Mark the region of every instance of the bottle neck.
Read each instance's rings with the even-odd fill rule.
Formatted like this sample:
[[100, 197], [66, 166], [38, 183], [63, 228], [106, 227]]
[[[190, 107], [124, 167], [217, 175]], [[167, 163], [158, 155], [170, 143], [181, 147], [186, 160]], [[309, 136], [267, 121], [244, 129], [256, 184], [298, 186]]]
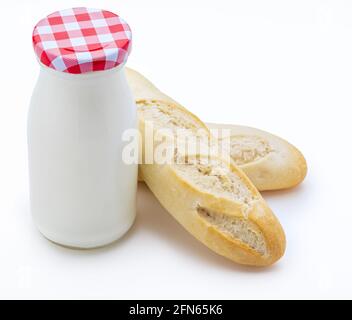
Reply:
[[40, 76], [45, 78], [49, 80], [49, 79], [60, 82], [62, 81], [66, 82], [88, 84], [93, 81], [95, 83], [104, 82], [121, 77], [124, 77], [124, 69], [125, 65], [123, 64], [116, 67], [108, 70], [89, 72], [90, 73], [74, 74], [57, 71], [44, 65], [40, 63], [41, 68], [40, 72]]
[[103, 101], [107, 101], [107, 99], [119, 101], [118, 100], [128, 95], [129, 99], [133, 99], [127, 81], [123, 65], [107, 70], [81, 74], [71, 74], [57, 71], [42, 65], [37, 82], [35, 91], [39, 97], [46, 94], [51, 97], [50, 100], [69, 101], [75, 101], [79, 103], [88, 99]]

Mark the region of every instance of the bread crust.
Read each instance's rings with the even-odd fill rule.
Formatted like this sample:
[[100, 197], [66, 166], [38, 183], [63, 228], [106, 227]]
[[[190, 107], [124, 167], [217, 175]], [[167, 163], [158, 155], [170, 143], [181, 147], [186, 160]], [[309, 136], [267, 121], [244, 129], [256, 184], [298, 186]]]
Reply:
[[[303, 181], [307, 173], [307, 163], [302, 153], [290, 143], [279, 137], [264, 131], [257, 129], [243, 126], [207, 123], [208, 129], [230, 129], [232, 137], [243, 136], [247, 138], [257, 137], [267, 142], [270, 148], [270, 152], [264, 156], [244, 164], [239, 164], [234, 159], [234, 163], [240, 167], [248, 176], [259, 191], [280, 190], [295, 187]], [[144, 76], [132, 69], [126, 68], [126, 75], [137, 102], [141, 102], [145, 100], [160, 100], [170, 103], [175, 104], [193, 116], [190, 112], [170, 97], [162, 92]], [[143, 181], [140, 172], [139, 174], [139, 181]]]
[[130, 68], [125, 67], [125, 74], [127, 78], [130, 87], [133, 93], [134, 97], [137, 102], [144, 100], [160, 100], [171, 103], [178, 104], [177, 102], [170, 97], [159, 90], [156, 86], [140, 73]]

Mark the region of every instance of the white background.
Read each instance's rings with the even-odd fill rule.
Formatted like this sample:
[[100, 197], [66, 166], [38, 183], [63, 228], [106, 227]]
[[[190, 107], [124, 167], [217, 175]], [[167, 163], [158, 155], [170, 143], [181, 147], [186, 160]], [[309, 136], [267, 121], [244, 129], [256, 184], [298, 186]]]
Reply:
[[[183, 0], [171, 1], [143, 0], [107, 1], [17, 1], [1, 1], [0, 10], [0, 298], [185, 298], [233, 299], [246, 298], [352, 298], [352, 280], [351, 231], [352, 217], [350, 184], [352, 159], [351, 146], [352, 72], [352, 1], [311, 1], [307, 0], [283, 1]], [[30, 97], [39, 69], [31, 45], [32, 26], [40, 19], [55, 10], [81, 5], [104, 8], [118, 13], [128, 21], [134, 32], [134, 48], [128, 64], [146, 75], [162, 89], [206, 121], [243, 124], [258, 127], [282, 136], [299, 147], [308, 159], [309, 174], [303, 185], [292, 191], [267, 193], [263, 194], [286, 229], [288, 245], [285, 257], [272, 268], [258, 270], [238, 266], [216, 255], [195, 240], [162, 209], [144, 185], [139, 188], [138, 217], [133, 228], [120, 242], [99, 250], [78, 251], [62, 248], [47, 241], [36, 230], [29, 213], [26, 138], [26, 116]]]

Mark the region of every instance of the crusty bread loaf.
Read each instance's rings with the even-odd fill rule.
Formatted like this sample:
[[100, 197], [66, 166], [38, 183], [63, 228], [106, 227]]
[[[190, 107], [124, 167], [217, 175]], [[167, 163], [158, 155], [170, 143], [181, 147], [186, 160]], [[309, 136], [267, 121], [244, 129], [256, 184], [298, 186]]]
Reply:
[[[243, 172], [232, 163], [216, 155], [192, 154], [180, 154], [178, 148], [172, 152], [173, 162], [161, 164], [155, 163], [149, 164], [141, 163], [140, 170], [145, 182], [156, 197], [168, 212], [187, 230], [195, 237], [215, 252], [235, 262], [246, 265], [259, 266], [267, 266], [273, 264], [285, 253], [285, 237], [282, 227], [255, 187]], [[158, 100], [145, 100], [138, 100], [139, 128], [143, 138], [142, 145], [144, 149], [149, 143], [143, 133], [152, 130], [156, 131], [165, 127], [169, 129], [183, 128], [198, 134], [198, 130], [206, 127], [199, 119], [177, 104]], [[200, 139], [207, 139], [209, 133], [205, 129], [205, 135], [199, 134]]]
[[[293, 187], [297, 185], [303, 181], [307, 172], [307, 164], [301, 152], [288, 142], [278, 137], [266, 132], [257, 129], [241, 126], [206, 123], [209, 128], [227, 129], [231, 130], [231, 135], [230, 139], [231, 149], [230, 151], [233, 162], [237, 165], [245, 172], [254, 184], [260, 191], [285, 189]], [[143, 76], [134, 70], [126, 68], [126, 75], [135, 97], [136, 101], [151, 100], [160, 100], [176, 104], [181, 108], [184, 108], [168, 96], [163, 93], [148, 80]]]
[[305, 159], [301, 152], [295, 147], [283, 139], [264, 131], [257, 129], [243, 126], [207, 123], [208, 129], [227, 129], [231, 130], [230, 143], [230, 152], [232, 160], [243, 170], [253, 183], [260, 191], [285, 189], [293, 187], [297, 185], [303, 181], [307, 173], [307, 164]]

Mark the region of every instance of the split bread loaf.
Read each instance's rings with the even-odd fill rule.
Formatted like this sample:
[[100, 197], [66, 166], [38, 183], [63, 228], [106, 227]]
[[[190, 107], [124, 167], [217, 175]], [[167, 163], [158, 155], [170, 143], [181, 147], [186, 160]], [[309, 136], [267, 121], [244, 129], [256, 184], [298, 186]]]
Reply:
[[295, 147], [283, 139], [267, 132], [257, 129], [245, 126], [207, 123], [209, 129], [230, 129], [230, 152], [231, 158], [246, 174], [257, 188], [258, 190], [262, 191], [288, 189], [298, 185], [303, 181], [307, 173], [307, 164], [305, 159], [301, 152]]
[[[210, 129], [231, 129], [230, 144], [231, 147], [230, 152], [233, 162], [237, 165], [245, 172], [259, 191], [287, 189], [296, 186], [304, 180], [307, 172], [307, 166], [305, 158], [299, 150], [283, 139], [271, 134], [258, 129], [241, 126], [206, 123]], [[155, 87], [151, 82], [139, 73], [131, 69], [126, 68], [126, 72], [127, 78], [134, 95], [136, 102], [144, 100], [160, 100], [171, 103], [183, 108], [181, 105]]]
[[[239, 264], [254, 266], [270, 266], [283, 256], [286, 244], [284, 232], [279, 222], [252, 183], [242, 171], [231, 162], [215, 155], [191, 154], [181, 154], [176, 147], [172, 153], [172, 162], [146, 164], [142, 161], [140, 169], [145, 182], [164, 208], [190, 233], [213, 251]], [[139, 100], [137, 104], [138, 108], [139, 128], [142, 136], [142, 147], [144, 148], [149, 144], [144, 133], [151, 130], [155, 133], [161, 129], [166, 128], [171, 130], [182, 129], [188, 130], [204, 139], [209, 136], [209, 132], [204, 124], [195, 116], [177, 104], [158, 100]], [[147, 154], [144, 149], [143, 155]]]

